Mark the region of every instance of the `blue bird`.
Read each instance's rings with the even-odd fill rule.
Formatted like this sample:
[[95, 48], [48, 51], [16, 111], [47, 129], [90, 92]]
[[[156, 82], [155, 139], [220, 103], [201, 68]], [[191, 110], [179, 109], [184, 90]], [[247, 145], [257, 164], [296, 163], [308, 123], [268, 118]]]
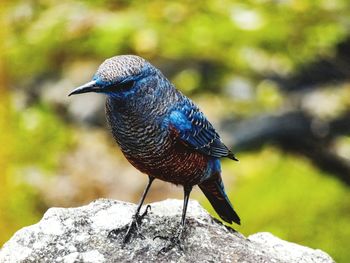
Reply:
[[212, 125], [194, 103], [175, 88], [173, 84], [156, 68], [143, 58], [132, 55], [120, 55], [106, 60], [102, 63], [91, 81], [73, 90], [69, 95], [91, 92], [102, 93], [106, 95], [106, 117], [114, 138], [123, 153], [130, 163], [142, 172], [148, 175], [149, 181], [140, 201], [136, 211], [124, 237], [124, 243], [129, 241], [132, 234], [140, 223], [147, 210], [140, 216], [140, 210], [146, 196], [155, 178], [178, 185], [182, 185], [184, 189], [184, 201], [181, 224], [178, 233], [172, 240], [179, 243], [182, 237], [185, 221], [188, 200], [193, 186], [198, 185], [220, 217], [228, 223], [234, 222], [240, 225], [240, 220], [225, 192], [221, 175], [220, 158], [225, 157], [237, 160], [233, 154], [223, 143]]

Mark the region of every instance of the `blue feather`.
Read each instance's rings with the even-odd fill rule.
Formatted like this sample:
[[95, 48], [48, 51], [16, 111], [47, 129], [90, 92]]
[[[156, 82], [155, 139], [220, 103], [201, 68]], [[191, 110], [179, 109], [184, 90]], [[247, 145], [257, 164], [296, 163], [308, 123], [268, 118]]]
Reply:
[[187, 144], [190, 147], [195, 150], [205, 154], [217, 158], [230, 156], [230, 152], [226, 146], [221, 142], [220, 137], [211, 124], [202, 113], [190, 100], [186, 99], [180, 103], [170, 112], [170, 116], [167, 118], [165, 123], [168, 125], [170, 124], [177, 132], [181, 140]]
[[[112, 134], [125, 156], [136, 168], [145, 173], [151, 178], [157, 178], [165, 181], [184, 186], [186, 201], [189, 196], [189, 188], [198, 184], [201, 189], [221, 218], [229, 223], [235, 222], [239, 224], [240, 220], [233, 208], [225, 192], [221, 178], [220, 157], [227, 157], [235, 160], [233, 153], [222, 143], [218, 134], [204, 115], [193, 102], [176, 89], [162, 73], [145, 60], [139, 57], [131, 55], [124, 55], [107, 59], [98, 69], [92, 81], [74, 90], [70, 95], [92, 92], [107, 94], [106, 109], [107, 120], [111, 128]], [[186, 210], [186, 204], [181, 217], [185, 220]], [[147, 192], [146, 190], [139, 207], [140, 207]], [[137, 218], [139, 211], [133, 217]], [[182, 221], [182, 230], [185, 225]]]

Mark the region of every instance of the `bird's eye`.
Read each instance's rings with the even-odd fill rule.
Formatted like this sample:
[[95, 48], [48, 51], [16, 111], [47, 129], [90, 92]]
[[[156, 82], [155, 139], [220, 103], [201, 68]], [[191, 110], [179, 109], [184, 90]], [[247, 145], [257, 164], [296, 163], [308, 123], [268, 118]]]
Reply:
[[119, 84], [118, 86], [118, 90], [122, 91], [126, 91], [131, 89], [134, 85], [135, 81], [131, 80], [129, 81], [127, 81]]
[[130, 90], [134, 85], [135, 81], [131, 80], [127, 81], [113, 85], [109, 87], [108, 86], [108, 91], [113, 92], [117, 92]]

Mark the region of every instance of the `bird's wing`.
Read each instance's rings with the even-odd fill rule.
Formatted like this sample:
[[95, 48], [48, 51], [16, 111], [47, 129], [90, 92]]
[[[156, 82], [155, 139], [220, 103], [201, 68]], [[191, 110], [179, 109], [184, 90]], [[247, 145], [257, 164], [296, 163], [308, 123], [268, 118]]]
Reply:
[[187, 101], [187, 103], [178, 106], [171, 111], [167, 123], [168, 126], [178, 138], [188, 146], [195, 150], [207, 155], [218, 158], [223, 157], [228, 157], [234, 160], [238, 160], [234, 156], [232, 152], [221, 142], [220, 137], [211, 124], [206, 118], [202, 112], [191, 102]]

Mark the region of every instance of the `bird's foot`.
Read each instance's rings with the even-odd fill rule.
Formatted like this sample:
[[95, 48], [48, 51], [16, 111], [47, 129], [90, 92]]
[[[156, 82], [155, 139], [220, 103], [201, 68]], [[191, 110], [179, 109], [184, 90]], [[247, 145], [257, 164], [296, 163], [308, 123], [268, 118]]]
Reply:
[[149, 205], [148, 204], [144, 212], [140, 215], [137, 213], [134, 215], [132, 220], [123, 239], [123, 243], [125, 244], [129, 242], [131, 237], [131, 235], [136, 234], [142, 238], [144, 239], [145, 237], [141, 234], [140, 230], [140, 226], [143, 218], [147, 215], [149, 209], [151, 209], [151, 206]]
[[168, 237], [164, 236], [156, 236], [152, 239], [154, 240], [158, 238], [158, 239], [165, 240], [169, 243], [161, 249], [158, 253], [159, 254], [164, 254], [176, 247], [178, 247], [182, 252], [183, 250], [182, 242], [183, 228], [181, 228], [176, 235]]
[[120, 233], [125, 231], [126, 227], [127, 229], [126, 233], [123, 239], [123, 244], [125, 244], [129, 242], [133, 234], [137, 234], [139, 236], [144, 239], [145, 237], [141, 234], [140, 230], [140, 226], [143, 218], [147, 215], [148, 211], [152, 207], [149, 205], [147, 205], [146, 209], [140, 216], [137, 212], [134, 216], [133, 214], [132, 220], [128, 226], [127, 225], [121, 228], [115, 229], [109, 232], [108, 237], [109, 238], [116, 238]]

